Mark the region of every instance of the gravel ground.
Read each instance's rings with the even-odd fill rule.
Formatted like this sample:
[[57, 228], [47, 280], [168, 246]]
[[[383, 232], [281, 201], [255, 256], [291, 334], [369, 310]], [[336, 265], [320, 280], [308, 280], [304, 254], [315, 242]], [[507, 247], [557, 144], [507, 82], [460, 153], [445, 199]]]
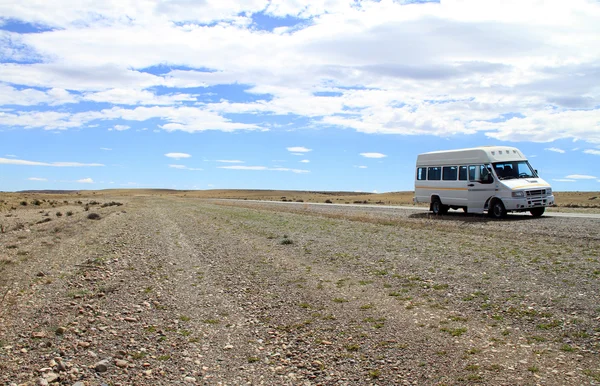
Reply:
[[[7, 385], [167, 385], [188, 384], [227, 385], [453, 385], [457, 384], [520, 385], [600, 384], [600, 247], [600, 220], [517, 216], [501, 221], [459, 213], [435, 218], [421, 211], [198, 200], [185, 198], [117, 197], [122, 206], [92, 207], [86, 212], [78, 204], [43, 210], [25, 207], [1, 214], [0, 253], [0, 383]], [[99, 213], [100, 219], [88, 220], [89, 213]]]

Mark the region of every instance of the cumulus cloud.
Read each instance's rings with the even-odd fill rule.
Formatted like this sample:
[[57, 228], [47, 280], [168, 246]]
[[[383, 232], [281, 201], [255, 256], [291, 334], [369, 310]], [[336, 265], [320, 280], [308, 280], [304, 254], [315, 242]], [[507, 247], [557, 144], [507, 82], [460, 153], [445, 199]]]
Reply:
[[600, 150], [594, 149], [587, 149], [583, 151], [584, 153], [594, 155], [600, 155]]
[[[156, 120], [160, 130], [194, 132], [207, 131], [266, 130], [273, 116], [292, 123], [299, 117], [309, 126], [345, 128], [368, 134], [430, 135], [444, 137], [482, 133], [495, 140], [549, 142], [567, 138], [600, 145], [598, 74], [599, 53], [592, 48], [600, 32], [600, 5], [597, 1], [581, 0], [544, 2], [463, 0], [415, 4], [411, 1], [243, 1], [166, 2], [146, 0], [143, 7], [134, 2], [101, 2], [85, 1], [66, 7], [57, 7], [51, 2], [39, 2], [34, 6], [12, 2], [0, 3], [0, 16], [44, 28], [37, 33], [0, 32], [0, 106], [10, 106], [11, 110], [0, 113], [0, 126], [57, 130], [77, 129], [109, 120], [142, 121]], [[203, 98], [200, 89], [221, 85], [248, 86], [244, 91], [250, 98]], [[253, 15], [297, 19], [297, 25], [269, 29], [254, 22]], [[241, 114], [253, 114], [251, 123]], [[60, 109], [46, 109], [60, 104]]]
[[218, 168], [224, 169], [239, 170], [263, 171], [275, 171], [290, 172], [300, 174], [309, 173], [311, 172], [307, 170], [277, 167], [255, 166], [234, 165], [230, 166], [219, 166]]
[[0, 158], [0, 164], [7, 164], [29, 166], [39, 166], [62, 167], [100, 167], [105, 165], [97, 163], [89, 163], [67, 162], [43, 162], [14, 159]]
[[238, 160], [218, 160], [215, 162], [224, 163], [244, 163], [244, 161]]
[[546, 148], [543, 150], [545, 150], [553, 152], [560, 153], [562, 154], [566, 152], [565, 150], [559, 148], [551, 147], [550, 148]]
[[112, 151], [112, 148], [109, 148], [101, 147], [100, 150], [108, 151]]
[[38, 181], [42, 182], [45, 181], [49, 181], [45, 178], [33, 177], [29, 177], [31, 178], [28, 178], [28, 180], [33, 181]]
[[562, 182], [576, 182], [576, 180], [575, 179], [571, 179], [564, 178], [560, 179], [553, 179], [553, 181]]
[[387, 157], [387, 155], [380, 153], [372, 152], [369, 152], [365, 153], [360, 153], [360, 155], [366, 158], [371, 158], [378, 159]]
[[175, 159], [190, 158], [191, 156], [190, 154], [184, 153], [172, 152], [174, 153], [169, 153], [163, 154], [167, 157]]
[[85, 178], [77, 180], [76, 182], [81, 183], [89, 184], [93, 184], [94, 183], [93, 179], [88, 177], [89, 178]]

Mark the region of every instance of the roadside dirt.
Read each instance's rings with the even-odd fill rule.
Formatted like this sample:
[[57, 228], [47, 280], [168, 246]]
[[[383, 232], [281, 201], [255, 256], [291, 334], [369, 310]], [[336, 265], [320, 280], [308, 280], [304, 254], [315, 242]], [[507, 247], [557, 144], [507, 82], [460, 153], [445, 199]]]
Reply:
[[[148, 197], [110, 198], [123, 206], [91, 205], [87, 212], [78, 204], [49, 209], [25, 207], [0, 215], [4, 233], [0, 233], [0, 380], [1, 384], [126, 385], [226, 384], [307, 385], [440, 385], [445, 384], [530, 385], [600, 384], [598, 353], [600, 346], [600, 220], [516, 217], [501, 221], [460, 214], [437, 217], [416, 211], [200, 200], [189, 198]], [[87, 219], [90, 212], [100, 214], [99, 220]]]

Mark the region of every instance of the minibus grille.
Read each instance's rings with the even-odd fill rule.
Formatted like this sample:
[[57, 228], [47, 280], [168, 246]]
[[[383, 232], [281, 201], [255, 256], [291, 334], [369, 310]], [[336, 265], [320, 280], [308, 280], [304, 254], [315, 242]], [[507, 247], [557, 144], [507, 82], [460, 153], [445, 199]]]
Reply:
[[526, 193], [527, 197], [542, 196], [546, 194], [546, 190], [545, 189], [541, 189], [539, 190], [530, 190], [526, 191]]

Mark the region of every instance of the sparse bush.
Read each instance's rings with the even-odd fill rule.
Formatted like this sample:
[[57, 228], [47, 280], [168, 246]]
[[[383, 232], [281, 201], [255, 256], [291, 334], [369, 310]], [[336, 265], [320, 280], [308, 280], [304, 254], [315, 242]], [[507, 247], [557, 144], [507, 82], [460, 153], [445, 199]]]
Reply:
[[41, 200], [40, 202], [37, 198], [36, 200], [32, 201], [32, 204], [36, 206], [42, 205], [41, 204]]
[[103, 208], [111, 206], [119, 206], [123, 205], [122, 203], [113, 201], [109, 203], [105, 203], [100, 206]]
[[73, 212], [71, 211], [67, 211], [66, 214], [68, 216], [72, 216], [73, 214]]
[[25, 201], [21, 201], [20, 204], [22, 206], [26, 206], [29, 204]]
[[52, 221], [50, 218], [45, 218], [41, 220], [36, 223], [36, 224], [40, 224]]
[[63, 215], [62, 212], [61, 213], [60, 211], [56, 213], [57, 218], [58, 217], [61, 217]]
[[87, 218], [91, 220], [97, 220], [101, 219], [101, 216], [99, 214], [95, 213], [91, 213], [89, 214], [88, 214]]
[[284, 245], [289, 245], [293, 244], [293, 241], [291, 239], [285, 238], [279, 242], [281, 243], [279, 244]]
[[328, 199], [324, 201], [326, 202], [324, 203], [332, 203], [332, 201]]

